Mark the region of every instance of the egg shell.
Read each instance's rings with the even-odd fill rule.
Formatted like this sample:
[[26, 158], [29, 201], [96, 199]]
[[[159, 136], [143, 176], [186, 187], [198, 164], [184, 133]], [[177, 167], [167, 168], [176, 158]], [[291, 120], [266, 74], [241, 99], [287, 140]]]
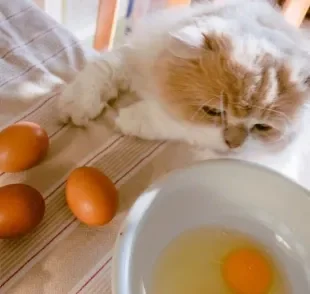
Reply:
[[0, 188], [0, 238], [15, 238], [26, 234], [33, 230], [42, 220], [45, 212], [45, 203], [41, 194], [35, 189], [30, 186], [23, 184], [11, 184], [1, 187]]
[[4, 129], [0, 132], [0, 171], [7, 172], [19, 172], [30, 168], [36, 165], [47, 153], [49, 144], [49, 139], [45, 130], [35, 123], [29, 122], [19, 122]]
[[66, 199], [69, 207], [75, 216], [82, 222], [91, 226], [101, 226], [106, 224], [111, 221], [117, 212], [118, 204], [118, 192], [111, 180], [97, 169], [90, 167], [81, 167], [74, 170], [69, 177], [66, 184]]

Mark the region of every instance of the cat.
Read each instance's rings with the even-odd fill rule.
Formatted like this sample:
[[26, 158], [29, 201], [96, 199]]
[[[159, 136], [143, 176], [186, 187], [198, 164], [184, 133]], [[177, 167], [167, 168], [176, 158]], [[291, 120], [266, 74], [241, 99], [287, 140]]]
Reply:
[[241, 158], [257, 159], [258, 154], [282, 154], [283, 160], [276, 156], [273, 162], [285, 161], [289, 172], [299, 164], [288, 162], [296, 157], [292, 155], [300, 145], [300, 138], [307, 116], [307, 105], [310, 87], [309, 42], [302, 31], [289, 25], [284, 19], [279, 11], [266, 1], [258, 0], [226, 0], [224, 1], [205, 2], [193, 6], [179, 7], [165, 10], [143, 20], [133, 30], [123, 46], [101, 54], [91, 60], [71, 84], [66, 87], [58, 102], [61, 119], [65, 122], [71, 121], [77, 125], [83, 125], [100, 114], [109, 100], [117, 96], [120, 91], [130, 91], [135, 93], [141, 100], [121, 110], [114, 122], [122, 133], [150, 140], [172, 140], [183, 141], [196, 146], [213, 150], [219, 154]]

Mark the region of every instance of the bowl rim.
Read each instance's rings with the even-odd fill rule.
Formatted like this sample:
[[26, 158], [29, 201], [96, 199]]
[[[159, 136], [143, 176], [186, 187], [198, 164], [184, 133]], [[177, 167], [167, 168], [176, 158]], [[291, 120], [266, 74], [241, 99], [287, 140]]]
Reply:
[[137, 199], [132, 206], [129, 211], [119, 230], [113, 250], [112, 271], [112, 294], [135, 294], [129, 287], [130, 283], [125, 279], [129, 277], [125, 277], [121, 276], [121, 267], [127, 262], [130, 257], [140, 224], [150, 208], [156, 197], [156, 193], [150, 193], [153, 191], [163, 186], [171, 176], [176, 176], [186, 171], [194, 170], [202, 166], [218, 164], [226, 163], [236, 165], [234, 164], [246, 166], [252, 169], [260, 170], [271, 175], [278, 177], [290, 182], [298, 190], [300, 190], [301, 194], [306, 194], [310, 201], [310, 191], [289, 177], [274, 170], [258, 163], [246, 161], [238, 159], [222, 158], [220, 159], [212, 159], [204, 160], [183, 168], [178, 168], [173, 170], [162, 176], [142, 192], [138, 195]]

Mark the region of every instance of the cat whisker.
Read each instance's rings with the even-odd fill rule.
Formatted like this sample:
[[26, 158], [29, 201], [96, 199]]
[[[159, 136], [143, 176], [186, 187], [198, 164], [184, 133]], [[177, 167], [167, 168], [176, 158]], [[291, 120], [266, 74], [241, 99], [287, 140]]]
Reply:
[[[278, 115], [279, 115], [281, 118], [282, 116], [289, 125], [291, 123], [291, 119], [284, 113], [270, 108], [266, 108], [268, 109], [265, 109]], [[265, 108], [261, 107], [254, 105], [253, 107], [263, 110], [263, 109]]]
[[220, 103], [221, 119], [221, 127], [224, 128], [225, 117], [224, 116], [224, 106], [223, 95], [223, 91], [221, 91], [220, 99]]
[[[203, 108], [205, 106], [209, 103], [207, 102], [203, 104], [195, 111], [195, 112], [190, 119], [190, 121], [193, 121], [197, 115]], [[205, 113], [202, 114], [205, 116]]]
[[[191, 99], [191, 106], [197, 106], [199, 105], [200, 107], [201, 103], [202, 101], [203, 103], [202, 99]], [[210, 100], [209, 100], [206, 102], [204, 102], [204, 107], [207, 103], [208, 105], [212, 100], [216, 99], [220, 100], [221, 98], [221, 96], [213, 95], [212, 95]]]
[[[193, 121], [194, 119], [197, 115], [202, 109], [203, 107], [208, 105], [214, 98], [212, 98], [210, 99], [201, 105], [199, 107], [195, 112], [191, 118], [190, 117], [190, 121]], [[192, 104], [192, 106], [196, 106], [198, 105]], [[203, 115], [205, 116], [206, 114], [204, 113]]]
[[[266, 111], [265, 110], [269, 111], [278, 115], [285, 120], [285, 125], [291, 125], [292, 123], [291, 119], [284, 113], [270, 108], [266, 108], [259, 106], [255, 105], [251, 106], [256, 109], [262, 110]], [[233, 104], [239, 106], [244, 107], [243, 105], [238, 103], [235, 103]]]

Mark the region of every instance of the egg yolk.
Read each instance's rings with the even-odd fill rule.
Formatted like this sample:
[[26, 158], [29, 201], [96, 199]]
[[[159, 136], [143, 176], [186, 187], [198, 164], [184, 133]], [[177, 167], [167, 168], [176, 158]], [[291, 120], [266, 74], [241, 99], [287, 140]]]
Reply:
[[239, 249], [232, 252], [227, 255], [224, 260], [222, 266], [222, 272], [223, 278], [230, 290], [237, 294], [267, 294], [270, 290], [273, 278], [271, 265], [261, 252], [255, 249], [249, 248], [244, 249]]

